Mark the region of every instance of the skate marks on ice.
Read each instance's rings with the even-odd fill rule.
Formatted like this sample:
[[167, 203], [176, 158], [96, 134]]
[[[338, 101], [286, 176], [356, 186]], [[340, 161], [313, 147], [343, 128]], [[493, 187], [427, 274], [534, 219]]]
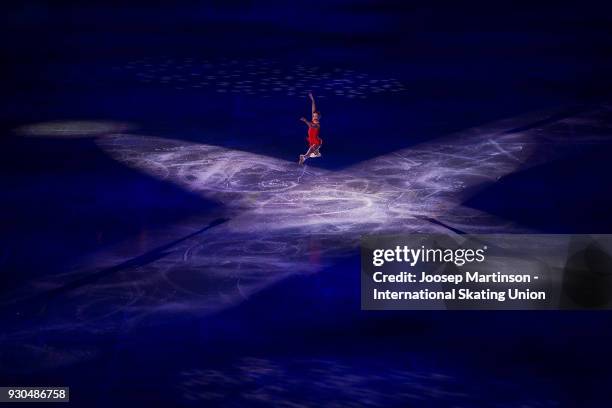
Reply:
[[[567, 126], [597, 127], [601, 142], [609, 132], [607, 122], [600, 126], [601, 111], [590, 111], [528, 129], [524, 126], [547, 117], [543, 115], [503, 121], [404, 149], [334, 172], [309, 167], [306, 173], [293, 162], [222, 147], [134, 134], [116, 134], [97, 139], [97, 143], [113, 158], [145, 173], [223, 204], [225, 222], [173, 245], [159, 258], [123, 269], [85, 285], [78, 285], [63, 293], [61, 305], [54, 301], [55, 313], [50, 313], [41, 327], [60, 328], [68, 326], [100, 331], [163, 312], [211, 313], [236, 304], [258, 291], [291, 275], [316, 272], [356, 249], [362, 234], [459, 231], [473, 233], [526, 231], [515, 225], [460, 204], [477, 188], [534, 163], [534, 153], [540, 142], [547, 143], [548, 155], [576, 148], [576, 143], [569, 143]], [[105, 268], [124, 262], [133, 244], [127, 242], [113, 250], [94, 255], [64, 274], [32, 282], [29, 293], [48, 293]], [[155, 235], [169, 242], [199, 230], [210, 223], [213, 219], [195, 218], [165, 228]], [[593, 143], [595, 132], [591, 132], [584, 143]], [[134, 259], [143, 252], [133, 252]]]

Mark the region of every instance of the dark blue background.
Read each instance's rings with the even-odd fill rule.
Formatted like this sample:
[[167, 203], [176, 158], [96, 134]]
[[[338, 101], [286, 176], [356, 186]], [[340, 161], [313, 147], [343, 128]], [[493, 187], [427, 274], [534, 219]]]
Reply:
[[[398, 77], [409, 90], [396, 95], [381, 95], [356, 101], [340, 98], [321, 100], [327, 134], [324, 159], [312, 165], [333, 170], [472, 126], [540, 109], [593, 106], [608, 100], [612, 92], [612, 11], [603, 4], [542, 2], [528, 6], [495, 2], [266, 2], [130, 2], [21, 2], [9, 4], [1, 15], [4, 67], [0, 126], [2, 131], [1, 198], [0, 296], [40, 275], [59, 272], [76, 257], [189, 215], [211, 211], [216, 206], [195, 195], [132, 170], [106, 156], [91, 139], [23, 138], [11, 131], [17, 127], [49, 120], [113, 120], [136, 125], [138, 133], [222, 144], [293, 161], [303, 146], [303, 130], [295, 120], [309, 111], [306, 99], [276, 97], [263, 100], [255, 96], [220, 96], [206, 90], [182, 89], [140, 83], [119, 67], [140, 57], [273, 59], [286, 66], [304, 64], [354, 69], [374, 75]], [[70, 384], [76, 404], [172, 406], [177, 390], [160, 387], [177, 381], [173, 373], [190, 366], [226, 368], [243, 356], [256, 356], [282, 362], [297, 358], [326, 358], [353, 367], [380, 372], [391, 366], [450, 373], [469, 386], [494, 378], [509, 386], [476, 388], [471, 406], [513, 406], [526, 399], [543, 400], [549, 397], [565, 406], [600, 406], [609, 400], [611, 319], [607, 312], [464, 313], [460, 312], [379, 313], [361, 312], [359, 306], [358, 257], [352, 257], [316, 275], [289, 279], [232, 309], [210, 317], [161, 321], [158, 325], [91, 339], [72, 335], [58, 340], [42, 337], [37, 341], [96, 345], [101, 351], [93, 360], [52, 369], [1, 370], [0, 384]], [[612, 232], [608, 170], [611, 149], [599, 147], [509, 176], [471, 200], [470, 205], [544, 232]], [[1, 343], [3, 361], [10, 361], [11, 344]], [[236, 396], [225, 404], [242, 405]]]

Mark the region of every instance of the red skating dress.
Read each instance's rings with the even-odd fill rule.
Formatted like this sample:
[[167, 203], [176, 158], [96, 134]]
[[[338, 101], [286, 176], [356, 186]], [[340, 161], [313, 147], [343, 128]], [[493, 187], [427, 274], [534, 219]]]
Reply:
[[309, 145], [309, 147], [320, 145], [322, 144], [322, 140], [319, 136], [320, 131], [320, 127], [309, 127], [307, 140]]

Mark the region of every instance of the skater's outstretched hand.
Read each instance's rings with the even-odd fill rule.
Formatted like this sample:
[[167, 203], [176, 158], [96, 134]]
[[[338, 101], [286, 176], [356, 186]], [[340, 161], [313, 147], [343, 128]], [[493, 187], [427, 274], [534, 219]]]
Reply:
[[300, 120], [300, 121], [307, 122], [307, 119], [305, 117], [301, 117]]
[[308, 96], [311, 100], [315, 100], [314, 99], [312, 92], [308, 92]]

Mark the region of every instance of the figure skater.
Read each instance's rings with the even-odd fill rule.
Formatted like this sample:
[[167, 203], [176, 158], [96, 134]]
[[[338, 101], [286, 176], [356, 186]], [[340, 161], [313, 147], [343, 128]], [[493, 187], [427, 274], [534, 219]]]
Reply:
[[303, 165], [306, 159], [321, 157], [321, 154], [319, 150], [322, 144], [322, 140], [319, 136], [320, 130], [320, 112], [316, 110], [315, 101], [313, 95], [309, 92], [308, 96], [311, 100], [312, 120], [310, 123], [306, 118], [302, 117], [300, 120], [304, 122], [308, 127], [308, 135], [307, 139], [309, 147], [306, 153], [299, 156], [299, 165]]

